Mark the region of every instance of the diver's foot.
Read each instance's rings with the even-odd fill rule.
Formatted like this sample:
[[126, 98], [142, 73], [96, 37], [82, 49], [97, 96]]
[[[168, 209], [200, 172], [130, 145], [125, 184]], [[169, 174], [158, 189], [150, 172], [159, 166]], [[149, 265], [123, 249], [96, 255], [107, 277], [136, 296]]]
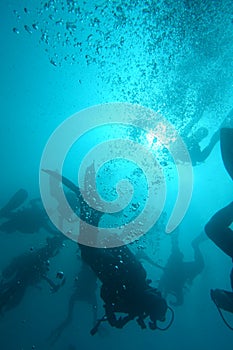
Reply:
[[226, 311], [228, 311], [233, 313], [233, 292], [229, 292], [224, 290], [218, 289], [214, 289], [216, 290], [211, 290], [210, 293], [212, 299], [216, 305], [218, 307]]

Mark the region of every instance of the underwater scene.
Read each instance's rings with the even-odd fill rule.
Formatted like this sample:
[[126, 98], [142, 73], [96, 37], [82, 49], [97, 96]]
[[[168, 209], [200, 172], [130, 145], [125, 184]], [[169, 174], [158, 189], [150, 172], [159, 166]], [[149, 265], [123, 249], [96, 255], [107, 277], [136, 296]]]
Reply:
[[229, 0], [25, 0], [2, 0], [0, 4], [1, 42], [1, 120], [0, 247], [0, 350], [91, 350], [96, 348], [118, 350], [158, 349], [162, 350], [233, 349], [233, 201], [233, 2]]

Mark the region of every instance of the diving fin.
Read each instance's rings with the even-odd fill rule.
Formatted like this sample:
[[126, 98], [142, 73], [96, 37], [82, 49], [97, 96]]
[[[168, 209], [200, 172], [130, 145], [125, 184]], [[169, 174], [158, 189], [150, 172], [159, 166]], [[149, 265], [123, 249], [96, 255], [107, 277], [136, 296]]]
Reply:
[[224, 165], [228, 173], [232, 179], [233, 181], [233, 128], [222, 128], [220, 131], [220, 140], [221, 152]]
[[220, 289], [210, 290], [211, 299], [213, 300], [217, 307], [229, 312], [233, 313], [233, 293], [223, 290]]
[[23, 189], [20, 189], [15, 193], [4, 207], [0, 209], [0, 216], [3, 217], [8, 215], [12, 210], [16, 209], [27, 199], [28, 195], [27, 191]]

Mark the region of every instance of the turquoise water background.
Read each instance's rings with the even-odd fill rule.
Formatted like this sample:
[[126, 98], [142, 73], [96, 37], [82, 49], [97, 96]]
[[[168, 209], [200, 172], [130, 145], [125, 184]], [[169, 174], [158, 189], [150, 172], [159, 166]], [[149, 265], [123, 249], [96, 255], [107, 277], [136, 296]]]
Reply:
[[[0, 207], [20, 188], [25, 188], [32, 199], [39, 195], [39, 164], [44, 147], [51, 134], [64, 120], [80, 110], [98, 104], [110, 102], [132, 102], [160, 111], [183, 135], [191, 133], [201, 126], [208, 127], [209, 135], [200, 145], [204, 147], [232, 108], [233, 102], [233, 4], [231, 0], [215, 1], [176, 1], [94, 1], [15, 1], [2, 0], [0, 4], [1, 46], [0, 84], [1, 114], [0, 140], [1, 144], [1, 189]], [[201, 248], [205, 261], [205, 269], [186, 293], [184, 305], [175, 309], [175, 322], [167, 332], [141, 330], [134, 321], [121, 330], [106, 327], [104, 336], [90, 337], [89, 332], [91, 326], [91, 309], [86, 303], [77, 303], [72, 323], [52, 347], [47, 340], [50, 333], [65, 317], [74, 277], [78, 272], [80, 264], [77, 260], [75, 243], [69, 241], [53, 261], [51, 275], [59, 270], [64, 271], [67, 281], [64, 287], [56, 294], [50, 294], [48, 286], [42, 282], [42, 290], [30, 287], [19, 306], [0, 317], [0, 348], [6, 350], [35, 348], [60, 350], [77, 349], [149, 349], [179, 350], [216, 349], [232, 350], [232, 332], [224, 326], [209, 296], [210, 288], [230, 289], [229, 275], [232, 262], [209, 241], [204, 242]], [[180, 226], [180, 246], [187, 260], [193, 259], [190, 241], [203, 230], [205, 224], [214, 213], [232, 200], [232, 183], [223, 166], [218, 143], [207, 160], [194, 168], [194, 186], [190, 206]], [[16, 256], [45, 242], [47, 233], [42, 230], [38, 234], [28, 235], [16, 232], [10, 235], [0, 233], [1, 244], [0, 265], [2, 270]], [[170, 252], [170, 236], [160, 234], [156, 243], [149, 235], [140, 242], [150, 256], [164, 264]], [[148, 275], [156, 285], [159, 278], [159, 272], [145, 262]], [[167, 206], [174, 200], [174, 183], [168, 181], [168, 191]], [[66, 176], [75, 179], [76, 171], [68, 163]], [[102, 304], [99, 298], [99, 313], [102, 317]], [[83, 154], [88, 145], [81, 145]]]

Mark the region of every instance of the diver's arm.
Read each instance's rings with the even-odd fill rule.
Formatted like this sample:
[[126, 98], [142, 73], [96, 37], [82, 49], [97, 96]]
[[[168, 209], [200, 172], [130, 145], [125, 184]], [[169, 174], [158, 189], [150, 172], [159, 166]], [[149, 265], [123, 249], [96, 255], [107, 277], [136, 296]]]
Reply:
[[172, 302], [173, 301], [169, 302], [172, 304], [170, 305], [177, 306], [181, 306], [184, 302], [183, 287], [182, 289], [178, 291], [175, 295], [176, 299], [176, 301]]
[[129, 314], [122, 318], [123, 317], [119, 317], [119, 319], [117, 319], [112, 305], [105, 305], [106, 315], [107, 319], [109, 323], [112, 327], [121, 328], [123, 328], [130, 320], [134, 319], [135, 316]]
[[123, 318], [121, 317], [120, 316], [118, 320], [117, 317], [116, 317], [112, 303], [110, 303], [105, 305], [106, 316], [109, 323], [112, 327], [121, 328], [123, 328], [124, 325], [134, 318], [133, 316], [128, 315]]
[[204, 111], [203, 104], [201, 99], [199, 99], [199, 103], [197, 103], [197, 106], [200, 106], [198, 110], [196, 111], [195, 112], [195, 117], [191, 117], [191, 120], [186, 124], [184, 128], [181, 132], [181, 137], [188, 135], [192, 130], [193, 127], [198, 124], [198, 121], [202, 118]]
[[151, 264], [151, 265], [163, 270], [164, 270], [164, 267], [155, 262], [143, 251], [138, 251], [136, 254], [137, 259], [142, 260], [144, 260]]
[[55, 284], [52, 280], [47, 277], [48, 276], [43, 275], [42, 278], [50, 285], [51, 289], [51, 290], [53, 293], [57, 292], [60, 288], [62, 286], [65, 284], [65, 278], [63, 279], [61, 284]]
[[233, 259], [233, 231], [230, 227], [233, 221], [233, 202], [230, 203], [230, 204], [220, 210], [216, 213], [214, 215], [205, 226], [205, 231], [207, 235], [222, 251]]
[[201, 152], [199, 156], [199, 157], [198, 161], [201, 162], [205, 161], [208, 157], [212, 151], [215, 145], [219, 140], [220, 136], [220, 132], [218, 131], [216, 132], [215, 132], [210, 141], [209, 145], [204, 148]]
[[184, 263], [184, 267], [185, 281], [189, 286], [192, 285], [193, 282], [196, 277], [203, 271], [204, 267], [204, 260], [200, 251], [200, 256], [197, 256], [197, 260], [186, 262]]
[[134, 316], [129, 314], [128, 315], [122, 318], [121, 316], [117, 321], [117, 325], [114, 327], [118, 328], [122, 328], [130, 321], [134, 319]]

